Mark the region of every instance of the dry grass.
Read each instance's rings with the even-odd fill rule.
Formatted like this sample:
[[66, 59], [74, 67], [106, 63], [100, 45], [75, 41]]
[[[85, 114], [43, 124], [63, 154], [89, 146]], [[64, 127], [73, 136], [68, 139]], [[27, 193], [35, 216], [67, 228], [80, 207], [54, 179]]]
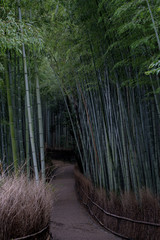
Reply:
[[0, 240], [8, 240], [16, 238], [25, 236], [39, 231], [45, 227], [49, 223], [52, 204], [53, 194], [49, 186], [50, 185], [45, 185], [42, 181], [38, 184], [34, 181], [28, 181], [25, 176], [18, 177], [10, 177], [1, 179], [0, 184]]
[[70, 165], [70, 163], [66, 161], [65, 162], [61, 160], [57, 160], [53, 159], [55, 160], [51, 159], [53, 160], [48, 161], [46, 165], [46, 181], [48, 182], [52, 182], [53, 179], [63, 171], [63, 167]]
[[160, 226], [159, 228], [151, 226], [146, 226], [132, 223], [122, 220], [118, 220], [115, 218], [107, 216], [89, 201], [85, 195], [81, 190], [81, 187], [91, 199], [104, 209], [109, 212], [117, 215], [130, 218], [136, 220], [151, 222], [160, 224], [160, 199], [152, 195], [149, 190], [141, 190], [140, 197], [140, 201], [137, 201], [135, 195], [132, 193], [125, 193], [118, 197], [115, 193], [111, 193], [107, 197], [104, 190], [95, 189], [90, 181], [83, 176], [76, 168], [75, 170], [76, 186], [78, 194], [83, 202], [87, 203], [94, 214], [104, 225], [112, 230], [129, 238], [129, 239], [142, 240], [160, 240]]

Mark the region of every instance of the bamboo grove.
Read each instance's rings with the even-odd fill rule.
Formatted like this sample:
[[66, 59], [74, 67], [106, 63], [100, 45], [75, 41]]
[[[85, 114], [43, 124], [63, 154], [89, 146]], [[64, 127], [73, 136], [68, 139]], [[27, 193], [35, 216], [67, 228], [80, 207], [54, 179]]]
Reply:
[[[28, 173], [30, 164], [33, 168], [38, 181], [38, 170], [42, 170], [44, 176], [44, 149], [43, 135], [47, 144], [52, 146], [54, 141], [57, 147], [69, 146], [71, 139], [70, 135], [74, 134], [75, 143], [84, 174], [93, 181], [95, 185], [105, 188], [107, 192], [116, 192], [133, 191], [138, 198], [140, 189], [145, 188], [149, 189], [156, 194], [160, 194], [160, 134], [160, 100], [159, 96], [160, 88], [159, 70], [160, 66], [159, 58], [160, 46], [159, 30], [160, 26], [160, 6], [158, 0], [109, 0], [68, 0], [22, 1], [5, 1], [1, 3], [1, 17], [0, 22], [1, 30], [0, 91], [0, 127], [1, 135], [0, 158], [4, 165], [9, 166], [14, 159], [14, 169], [26, 162], [28, 163]], [[39, 81], [43, 106], [40, 101]], [[32, 154], [33, 164], [29, 163]], [[66, 136], [64, 140], [60, 139], [62, 135]]]
[[[66, 115], [60, 110], [64, 104], [58, 94], [56, 94], [57, 88], [56, 83], [53, 83], [53, 74], [47, 60], [44, 43], [45, 25], [47, 25], [47, 14], [50, 4], [43, 5], [41, 1], [34, 2], [30, 1], [2, 1], [0, 4], [0, 114], [0, 174], [9, 172], [13, 170], [17, 175], [19, 171], [26, 171], [29, 178], [34, 173], [36, 181], [39, 181], [39, 175], [45, 180], [45, 148], [49, 146], [53, 147], [69, 147], [71, 139], [67, 126], [64, 122]], [[42, 12], [46, 23], [38, 22], [38, 16]], [[59, 138], [63, 133], [63, 141]], [[53, 105], [54, 100], [56, 95], [56, 103]], [[64, 114], [63, 121], [60, 120]], [[56, 130], [52, 130], [53, 125]], [[52, 97], [54, 92], [54, 97]]]
[[53, 33], [53, 42], [51, 43], [54, 47], [50, 57], [52, 61], [52, 67], [60, 84], [60, 87], [64, 97], [71, 120], [84, 173], [88, 177], [98, 186], [104, 188], [109, 192], [133, 191], [138, 198], [140, 189], [145, 188], [149, 189], [156, 194], [160, 194], [159, 153], [160, 145], [159, 130], [160, 132], [159, 115], [160, 111], [159, 86], [159, 54], [160, 46], [159, 33], [160, 7], [158, 1], [150, 1], [146, 0], [136, 1], [102, 0], [88, 1], [77, 0], [73, 1], [57, 1], [57, 7], [54, 12]]

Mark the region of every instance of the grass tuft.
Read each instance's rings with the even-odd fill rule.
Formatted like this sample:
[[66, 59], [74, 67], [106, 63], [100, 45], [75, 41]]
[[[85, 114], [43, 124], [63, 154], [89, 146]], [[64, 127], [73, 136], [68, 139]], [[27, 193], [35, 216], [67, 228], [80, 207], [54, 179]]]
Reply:
[[41, 181], [37, 184], [34, 180], [28, 181], [25, 176], [18, 177], [8, 177], [1, 179], [0, 184], [0, 240], [8, 240], [25, 236], [38, 232], [42, 229], [49, 223], [50, 219], [50, 214], [52, 206], [53, 193], [48, 185], [46, 185]]

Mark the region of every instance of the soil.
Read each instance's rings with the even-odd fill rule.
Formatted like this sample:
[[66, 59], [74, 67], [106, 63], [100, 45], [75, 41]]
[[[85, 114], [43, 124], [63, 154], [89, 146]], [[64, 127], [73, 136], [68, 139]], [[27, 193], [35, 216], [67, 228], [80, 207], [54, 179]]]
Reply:
[[51, 219], [51, 223], [50, 230], [52, 234], [54, 240], [116, 240], [121, 239], [106, 231], [92, 218], [84, 207], [79, 201], [76, 194], [75, 187], [74, 172], [73, 174], [74, 169], [73, 165], [67, 164], [69, 165], [63, 165], [59, 168], [58, 173], [53, 181], [56, 191], [56, 203], [55, 201]]

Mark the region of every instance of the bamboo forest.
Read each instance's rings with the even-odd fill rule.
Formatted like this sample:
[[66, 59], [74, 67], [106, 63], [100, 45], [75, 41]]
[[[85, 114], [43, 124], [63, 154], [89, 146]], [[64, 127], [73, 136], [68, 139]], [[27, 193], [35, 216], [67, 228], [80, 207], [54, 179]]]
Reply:
[[[0, 0], [0, 240], [27, 239], [57, 240], [118, 239], [156, 240], [160, 239], [160, 76], [160, 0], [154, 0], [24, 0]], [[82, 208], [87, 220], [93, 228], [75, 234], [75, 229], [66, 230], [69, 223], [79, 227], [81, 223], [74, 219], [72, 212]], [[74, 198], [77, 205], [74, 211], [74, 203], [69, 213], [65, 212], [64, 198], [68, 205]], [[65, 186], [68, 195], [72, 185], [66, 185], [70, 176], [75, 186], [71, 191], [76, 196], [66, 195], [61, 199], [65, 193]], [[81, 213], [74, 214], [81, 219]], [[57, 190], [62, 192], [59, 197]], [[69, 220], [64, 221], [67, 216]]]

